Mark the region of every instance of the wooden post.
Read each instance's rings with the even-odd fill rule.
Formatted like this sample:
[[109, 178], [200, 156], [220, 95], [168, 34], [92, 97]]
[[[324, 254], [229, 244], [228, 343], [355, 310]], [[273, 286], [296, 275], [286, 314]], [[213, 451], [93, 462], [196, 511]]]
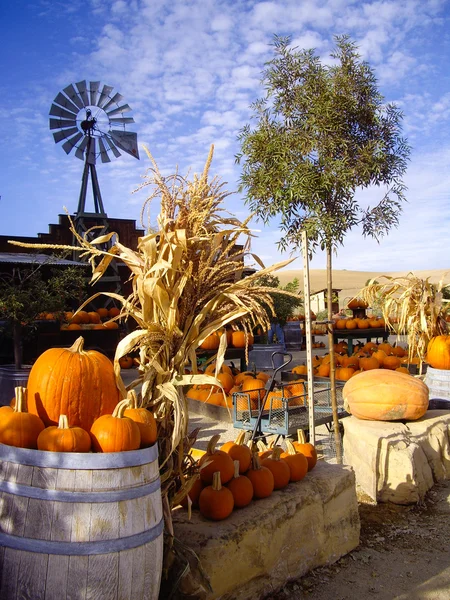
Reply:
[[315, 446], [314, 389], [314, 375], [312, 361], [312, 346], [311, 323], [310, 291], [309, 270], [308, 244], [306, 231], [302, 230], [301, 234], [303, 263], [304, 289], [305, 326], [305, 334], [307, 365], [307, 383], [309, 406], [309, 441]]

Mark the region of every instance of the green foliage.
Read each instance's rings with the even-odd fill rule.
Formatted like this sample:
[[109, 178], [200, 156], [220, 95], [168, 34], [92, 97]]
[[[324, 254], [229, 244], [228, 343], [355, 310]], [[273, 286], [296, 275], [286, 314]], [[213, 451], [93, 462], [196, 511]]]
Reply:
[[[282, 239], [278, 242], [281, 249], [301, 246], [301, 229], [307, 230], [310, 248], [334, 250], [343, 243], [346, 232], [358, 224], [362, 225], [363, 234], [378, 239], [392, 227], [397, 225], [405, 190], [401, 177], [405, 173], [410, 147], [400, 135], [402, 114], [394, 104], [386, 104], [377, 87], [375, 75], [368, 64], [360, 59], [355, 46], [347, 36], [337, 36], [331, 64], [323, 64], [313, 50], [300, 50], [290, 48], [290, 39], [276, 36], [274, 40], [274, 58], [267, 63], [262, 82], [267, 90], [265, 98], [256, 101], [252, 106], [257, 123], [255, 129], [247, 125], [238, 133], [241, 149], [235, 160], [242, 165], [241, 189], [246, 191], [245, 201], [263, 222], [268, 223], [274, 216], [281, 216]], [[372, 208], [361, 209], [354, 197], [357, 189], [373, 185], [384, 186], [386, 190], [380, 202]]]
[[[302, 306], [303, 302], [302, 298], [299, 296], [297, 297], [276, 293], [271, 294], [273, 299], [275, 319], [282, 325], [286, 324], [287, 319], [293, 315], [296, 308]], [[266, 275], [261, 277], [257, 280], [257, 284], [266, 287], [276, 288], [280, 290], [294, 294], [299, 294], [299, 282], [297, 278], [283, 286], [280, 285], [279, 277], [272, 275]], [[269, 315], [271, 314], [271, 310], [268, 306], [266, 309]]]
[[14, 269], [13, 274], [4, 274], [0, 276], [0, 315], [4, 318], [19, 322], [23, 325], [28, 325], [38, 317], [39, 313], [46, 311], [54, 313], [58, 313], [65, 310], [70, 299], [82, 299], [86, 292], [86, 282], [82, 268], [70, 267], [61, 270], [53, 270], [46, 280], [43, 275], [41, 263], [31, 267]]

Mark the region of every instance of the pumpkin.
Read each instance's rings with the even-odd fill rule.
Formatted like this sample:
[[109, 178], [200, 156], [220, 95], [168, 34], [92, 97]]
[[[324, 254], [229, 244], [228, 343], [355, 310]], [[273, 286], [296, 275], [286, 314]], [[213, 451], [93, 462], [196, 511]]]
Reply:
[[101, 320], [100, 316], [97, 311], [92, 311], [88, 312], [89, 319], [89, 323], [93, 324], [97, 324], [100, 323]]
[[102, 327], [108, 329], [118, 329], [119, 327], [118, 323], [114, 321], [106, 321], [103, 325]]
[[51, 426], [44, 429], [39, 435], [37, 441], [37, 446], [39, 450], [55, 452], [89, 452], [91, 448], [91, 439], [89, 433], [80, 427], [69, 427], [68, 420], [66, 415], [60, 415], [59, 419], [58, 426]]
[[212, 484], [214, 473], [218, 471], [220, 472], [221, 480], [224, 484], [231, 480], [234, 474], [234, 466], [233, 459], [225, 452], [221, 450], [216, 450], [216, 445], [221, 436], [215, 434], [209, 441], [206, 452], [199, 460], [199, 466], [200, 476], [203, 482], [209, 485]]
[[252, 344], [252, 338], [243, 331], [232, 331], [231, 343], [233, 347], [238, 348], [245, 348], [247, 340], [248, 338], [248, 344]]
[[262, 460], [261, 461], [261, 465], [267, 467], [271, 471], [274, 478], [274, 489], [276, 490], [284, 488], [289, 484], [290, 478], [290, 469], [288, 464], [279, 458], [283, 450], [279, 447], [274, 447], [271, 455]]
[[285, 440], [286, 446], [286, 451], [281, 454], [280, 458], [284, 460], [288, 465], [290, 469], [290, 482], [296, 482], [302, 480], [308, 472], [308, 462], [306, 457], [301, 453], [297, 452], [291, 441], [288, 439]]
[[[216, 367], [216, 363], [214, 362], [208, 365], [204, 370], [205, 374], [215, 374]], [[232, 368], [225, 364], [222, 364], [221, 369], [220, 367], [219, 373], [226, 373], [232, 376], [233, 376]]]
[[90, 432], [93, 448], [98, 452], [118, 452], [135, 450], [139, 448], [141, 441], [140, 430], [137, 424], [130, 418], [124, 416], [124, 412], [129, 405], [129, 399], [124, 399], [117, 404], [112, 414], [105, 414], [96, 419], [92, 425]]
[[108, 316], [109, 318], [113, 318], [119, 316], [120, 314], [120, 309], [116, 307], [111, 307], [108, 311]]
[[380, 366], [380, 365], [379, 361], [375, 358], [372, 356], [368, 357], [361, 357], [359, 363], [361, 371], [378, 370]]
[[0, 443], [22, 448], [37, 449], [37, 440], [40, 433], [44, 430], [45, 426], [41, 419], [36, 415], [26, 412], [26, 403], [27, 393], [25, 388], [19, 386], [15, 388], [15, 405], [13, 410], [8, 410], [2, 411], [0, 421]]
[[443, 370], [450, 370], [450, 335], [442, 335], [431, 338], [427, 347], [427, 355], [426, 360], [433, 368]]
[[255, 410], [259, 409], [259, 401], [263, 399], [265, 395], [265, 382], [255, 376], [248, 376], [243, 379], [241, 389], [242, 392], [248, 394], [250, 401], [251, 406], [251, 410]]
[[303, 364], [293, 367], [291, 372], [295, 374], [302, 375], [307, 375], [307, 365]]
[[394, 355], [388, 355], [383, 361], [383, 368], [387, 369], [396, 370], [401, 365], [401, 361], [400, 358]]
[[97, 309], [97, 312], [102, 320], [107, 318], [109, 313], [108, 309], [104, 307], [101, 307]]
[[232, 492], [226, 487], [222, 485], [220, 472], [214, 472], [213, 477], [212, 484], [202, 489], [199, 498], [199, 508], [200, 512], [205, 518], [217, 521], [227, 518], [232, 512], [234, 507], [234, 498]]
[[297, 452], [302, 454], [306, 457], [308, 464], [308, 472], [312, 470], [316, 465], [318, 457], [316, 449], [314, 445], [306, 441], [305, 432], [301, 429], [297, 429], [297, 441], [293, 441], [293, 446]]
[[229, 441], [222, 445], [221, 450], [227, 453], [231, 457], [233, 461], [239, 461], [239, 472], [242, 474], [246, 472], [250, 466], [251, 462], [252, 454], [250, 448], [244, 443], [245, 435], [245, 431], [241, 431], [238, 435], [235, 441]]
[[143, 448], [153, 445], [156, 441], [157, 437], [157, 426], [155, 418], [151, 411], [146, 408], [138, 407], [137, 396], [135, 390], [129, 390], [127, 396], [129, 404], [124, 412], [124, 416], [130, 418], [137, 424], [140, 431], [140, 447]]
[[128, 355], [124, 355], [126, 356], [122, 356], [119, 360], [119, 364], [121, 368], [125, 369], [129, 369], [133, 367], [133, 358]]
[[245, 475], [250, 479], [253, 486], [254, 494], [254, 498], [260, 499], [265, 498], [271, 495], [274, 489], [274, 477], [270, 469], [261, 465], [260, 459], [257, 452], [253, 452], [252, 459], [252, 465]]
[[82, 326], [76, 323], [73, 322], [69, 324], [65, 329], [70, 330], [82, 330]]
[[239, 460], [235, 460], [234, 465], [235, 469], [234, 476], [227, 485], [233, 496], [234, 500], [234, 507], [241, 508], [247, 506], [252, 501], [254, 493], [253, 486], [249, 478], [242, 474]]
[[120, 398], [119, 390], [116, 385], [113, 363], [103, 354], [95, 350], [83, 351], [84, 338], [80, 336], [70, 348], [52, 348], [41, 354], [31, 368], [27, 386], [28, 392], [28, 412], [39, 416], [46, 426], [57, 424], [61, 414], [67, 415], [69, 426], [78, 426], [89, 431], [95, 419], [104, 414], [111, 414]]
[[220, 337], [218, 333], [214, 332], [206, 337], [200, 345], [200, 348], [207, 350], [217, 350], [219, 347], [220, 341]]
[[76, 323], [81, 324], [86, 324], [90, 323], [90, 320], [88, 312], [83, 310], [79, 310], [74, 316], [72, 320]]
[[363, 372], [346, 382], [343, 389], [343, 396], [345, 409], [356, 417], [361, 419], [387, 421], [406, 420], [416, 420], [423, 416], [428, 409], [429, 397], [428, 388], [422, 380], [400, 372], [383, 369], [377, 369]]
[[234, 378], [232, 375], [225, 372], [224, 372], [217, 374], [217, 379], [221, 384], [226, 394], [228, 394], [230, 391], [234, 386]]

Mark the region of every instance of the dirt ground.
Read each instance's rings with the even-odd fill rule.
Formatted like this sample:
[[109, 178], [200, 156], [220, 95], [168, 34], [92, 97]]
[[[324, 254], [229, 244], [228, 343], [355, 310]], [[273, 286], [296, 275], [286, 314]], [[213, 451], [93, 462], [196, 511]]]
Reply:
[[434, 486], [428, 493], [422, 505], [402, 506], [390, 504], [376, 504], [362, 492], [358, 492], [361, 524], [360, 545], [353, 551], [332, 565], [315, 569], [299, 580], [290, 583], [270, 600], [398, 600], [450, 600], [450, 480]]

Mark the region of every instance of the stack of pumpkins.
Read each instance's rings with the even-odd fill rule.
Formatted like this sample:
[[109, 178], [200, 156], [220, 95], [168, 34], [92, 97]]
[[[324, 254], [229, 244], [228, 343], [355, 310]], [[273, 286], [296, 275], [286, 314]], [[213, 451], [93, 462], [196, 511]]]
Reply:
[[109, 308], [99, 308], [94, 311], [88, 311], [80, 310], [75, 314], [72, 312], [66, 312], [64, 315], [64, 322], [59, 329], [63, 330], [73, 330], [92, 329], [97, 330], [118, 329], [118, 324], [114, 319], [119, 316], [120, 312], [119, 308], [115, 307]]
[[[387, 342], [383, 342], [379, 344], [370, 341], [363, 345], [355, 346], [355, 351], [352, 355], [348, 355], [347, 350], [348, 346], [346, 342], [340, 342], [334, 345], [336, 366], [336, 379], [339, 381], [346, 381], [364, 371], [378, 369], [391, 370], [395, 370], [406, 375], [410, 374], [408, 367], [408, 350], [400, 346], [393, 346]], [[315, 376], [326, 378], [330, 377], [330, 355], [326, 354], [322, 356], [317, 355], [313, 356], [313, 368]], [[291, 372], [301, 375], [307, 375], [307, 366], [303, 364], [293, 368]], [[416, 357], [411, 360], [411, 364], [417, 364], [420, 360]]]
[[[217, 376], [223, 388], [223, 392], [219, 387], [206, 384], [192, 386], [187, 393], [188, 398], [213, 405], [232, 409], [232, 394], [237, 393], [243, 393], [242, 400], [250, 403], [250, 410], [258, 410], [266, 392], [265, 387], [270, 377], [266, 372], [246, 371], [241, 372], [237, 369], [223, 364]], [[303, 405], [305, 400], [303, 382], [294, 380], [290, 385], [284, 385], [269, 392], [265, 402], [266, 408], [278, 409], [283, 407], [283, 400], [289, 399], [289, 406]], [[215, 362], [206, 367], [205, 374], [214, 375], [215, 371]]]
[[138, 407], [137, 397], [134, 391], [130, 391], [126, 399], [121, 400], [112, 363], [104, 354], [93, 350], [83, 351], [83, 340], [80, 336], [71, 348], [52, 348], [41, 354], [31, 369], [26, 389], [21, 387], [15, 389], [16, 394], [10, 406], [0, 408], [0, 442], [13, 446], [59, 452], [117, 452], [135, 450], [155, 444], [157, 436], [157, 425], [153, 414], [147, 409]]
[[200, 346], [201, 350], [213, 351], [217, 350], [219, 347], [221, 335], [226, 335], [227, 339], [227, 346], [234, 348], [246, 348], [247, 342], [250, 347], [254, 342], [254, 336], [241, 330], [222, 329], [207, 336]]
[[235, 508], [244, 508], [256, 499], [268, 498], [275, 490], [284, 489], [289, 483], [301, 481], [314, 467], [317, 461], [317, 454], [313, 445], [305, 441], [304, 431], [299, 430], [297, 442], [286, 441], [286, 449], [276, 446], [271, 448], [263, 447], [258, 450], [258, 446], [252, 444], [251, 448], [244, 443], [245, 432], [241, 432], [235, 441], [227, 442], [219, 449], [215, 449], [220, 436], [213, 436], [208, 445], [206, 452], [198, 461], [198, 475], [192, 478], [187, 493], [181, 502], [182, 506], [190, 506], [198, 509], [205, 518], [218, 521], [227, 518]]

